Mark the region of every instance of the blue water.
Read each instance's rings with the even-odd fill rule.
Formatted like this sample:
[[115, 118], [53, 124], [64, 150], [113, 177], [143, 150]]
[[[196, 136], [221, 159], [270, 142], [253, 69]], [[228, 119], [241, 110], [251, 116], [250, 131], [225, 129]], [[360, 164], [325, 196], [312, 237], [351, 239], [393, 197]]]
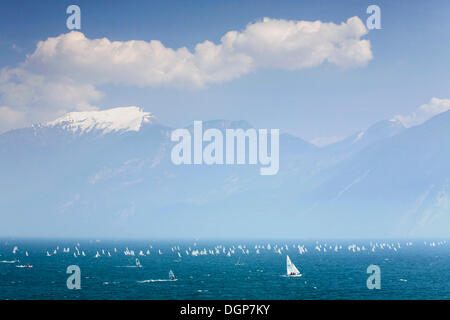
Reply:
[[[372, 240], [372, 247], [376, 242], [390, 244], [391, 250], [386, 246], [382, 249], [378, 247], [372, 253], [369, 240], [351, 241], [334, 240], [306, 241], [273, 240], [211, 241], [147, 241], [12, 240], [0, 241], [0, 299], [450, 299], [450, 247], [447, 241], [439, 240], [412, 240], [412, 246], [405, 240]], [[371, 263], [381, 268], [381, 290], [369, 290], [366, 285], [367, 276], [366, 269]], [[67, 277], [66, 269], [69, 265], [78, 265], [81, 270], [81, 290], [68, 290], [66, 284]], [[285, 278], [287, 253], [304, 276], [298, 278]], [[191, 256], [184, 252], [190, 248], [194, 250], [219, 250], [221, 254]], [[111, 257], [104, 255], [94, 259], [96, 252], [103, 250], [111, 252]], [[167, 281], [170, 268], [179, 280], [173, 282]], [[87, 256], [74, 257], [75, 246]], [[135, 252], [135, 257], [123, 254], [126, 247]], [[46, 251], [52, 252], [59, 245], [58, 253], [47, 258]], [[303, 245], [308, 251], [300, 255], [297, 245]], [[34, 268], [17, 268], [16, 265], [32, 264]], [[137, 256], [143, 268], [133, 267]], [[150, 249], [150, 255], [138, 256], [140, 250], [145, 252]], [[347, 249], [352, 244], [359, 247], [360, 251]], [[256, 253], [255, 245], [265, 247], [260, 249], [260, 255]], [[62, 248], [70, 248], [70, 253], [64, 253]], [[19, 247], [16, 253], [11, 252], [15, 246]], [[183, 257], [178, 257], [178, 246]], [[5, 263], [17, 259], [18, 263]], [[316, 250], [315, 246], [321, 246], [321, 251]], [[234, 247], [234, 253], [226, 255]], [[282, 247], [281, 254], [275, 251]], [[269, 242], [272, 249], [266, 249]], [[337, 244], [338, 252], [333, 251]], [[26, 258], [25, 250], [30, 254]], [[329, 249], [325, 253], [323, 247]], [[236, 265], [239, 259], [241, 265]]]

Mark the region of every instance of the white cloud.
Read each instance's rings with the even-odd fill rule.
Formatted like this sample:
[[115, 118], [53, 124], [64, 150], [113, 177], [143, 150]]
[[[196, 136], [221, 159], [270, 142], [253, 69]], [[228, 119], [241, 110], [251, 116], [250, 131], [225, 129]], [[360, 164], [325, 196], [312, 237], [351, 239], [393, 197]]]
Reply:
[[323, 147], [327, 145], [341, 141], [344, 137], [338, 136], [331, 136], [329, 137], [317, 137], [311, 140], [310, 139], [310, 143], [320, 147]]
[[55, 118], [64, 114], [69, 111], [85, 111], [99, 109], [91, 104], [100, 99], [103, 95], [92, 84], [80, 82], [76, 83], [73, 79], [67, 78], [53, 79], [40, 74], [31, 73], [19, 68], [14, 69], [4, 69], [0, 71], [0, 91], [1, 103], [5, 106], [0, 108], [0, 132], [9, 129], [44, 121]]
[[2, 106], [0, 106], [0, 128], [5, 127], [14, 127], [17, 125], [22, 123], [25, 116], [23, 112], [17, 111], [14, 110], [8, 107]]
[[234, 79], [259, 68], [271, 67], [289, 70], [296, 70], [316, 66], [326, 61], [341, 66], [360, 66], [368, 62], [372, 57], [369, 40], [360, 40], [368, 32], [360, 18], [354, 17], [339, 25], [332, 23], [278, 20], [266, 18], [261, 21], [248, 25], [242, 32], [230, 31], [223, 36], [219, 44], [205, 41], [196, 45], [193, 52], [184, 47], [175, 50], [164, 46], [160, 41], [111, 41], [105, 38], [89, 40], [81, 32], [72, 32], [39, 42], [36, 51], [28, 57], [22, 68], [41, 74], [56, 77], [69, 77], [74, 80], [85, 81], [95, 85], [109, 83], [143, 86], [164, 86], [201, 87]]
[[27, 56], [26, 60], [17, 67], [12, 69], [4, 68], [0, 73], [0, 103], [18, 112], [25, 113], [24, 119], [28, 121], [40, 121], [49, 120], [49, 116], [60, 115], [68, 111], [79, 111], [95, 109], [94, 105], [103, 96], [96, 88], [101, 85], [111, 84], [144, 87], [157, 87], [166, 86], [195, 89], [232, 80], [261, 68], [274, 68], [286, 70], [297, 70], [314, 67], [326, 62], [344, 67], [362, 66], [372, 59], [372, 54], [369, 40], [360, 39], [368, 32], [362, 21], [357, 17], [353, 17], [340, 24], [326, 23], [319, 21], [292, 21], [265, 18], [261, 21], [249, 24], [243, 31], [229, 31], [223, 36], [218, 44], [208, 41], [198, 43], [192, 52], [184, 46], [177, 49], [167, 48], [159, 40], [145, 41], [112, 41], [106, 38], [98, 39], [87, 39], [84, 34], [75, 31], [39, 42], [34, 52]]
[[450, 99], [440, 99], [435, 97], [431, 98], [430, 102], [422, 105], [418, 107], [418, 109], [409, 115], [397, 115], [393, 117], [393, 120], [399, 120], [405, 127], [409, 127], [421, 124], [432, 117], [440, 113], [450, 110]]

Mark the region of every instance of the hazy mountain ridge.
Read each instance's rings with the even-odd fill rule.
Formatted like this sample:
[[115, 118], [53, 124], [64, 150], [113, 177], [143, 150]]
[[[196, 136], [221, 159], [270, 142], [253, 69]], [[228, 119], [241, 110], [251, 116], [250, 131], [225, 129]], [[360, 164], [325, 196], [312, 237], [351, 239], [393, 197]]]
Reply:
[[[258, 166], [241, 165], [227, 166], [174, 166], [169, 159], [173, 143], [169, 140], [172, 129], [153, 121], [132, 121], [116, 130], [104, 130], [111, 125], [90, 123], [87, 131], [82, 132], [58, 125], [41, 125], [10, 131], [0, 135], [1, 174], [2, 178], [0, 186], [3, 223], [0, 232], [6, 235], [25, 235], [144, 236], [258, 236], [264, 235], [292, 237], [335, 236], [339, 237], [366, 236], [445, 235], [450, 225], [450, 112], [445, 112], [419, 126], [406, 129], [399, 122], [385, 121], [374, 125], [362, 135], [357, 134], [325, 148], [319, 148], [299, 138], [286, 134], [280, 134], [280, 172], [274, 176], [259, 176]], [[252, 128], [248, 122], [217, 120], [203, 123], [204, 128]]]

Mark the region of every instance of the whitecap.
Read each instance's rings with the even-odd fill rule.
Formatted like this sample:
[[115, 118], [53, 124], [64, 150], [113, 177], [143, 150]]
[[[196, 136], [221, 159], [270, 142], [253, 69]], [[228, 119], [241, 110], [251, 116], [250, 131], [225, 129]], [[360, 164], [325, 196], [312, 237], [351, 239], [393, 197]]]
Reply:
[[160, 282], [171, 282], [179, 280], [177, 279], [172, 280], [168, 279], [151, 279], [147, 280], [137, 281], [139, 283], [143, 283]]

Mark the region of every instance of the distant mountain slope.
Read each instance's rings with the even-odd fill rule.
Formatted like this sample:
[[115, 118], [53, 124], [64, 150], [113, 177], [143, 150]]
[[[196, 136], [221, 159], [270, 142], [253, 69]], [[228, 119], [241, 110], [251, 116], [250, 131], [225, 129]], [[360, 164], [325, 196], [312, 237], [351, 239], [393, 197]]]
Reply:
[[[328, 178], [323, 184], [312, 192], [315, 203], [319, 203], [313, 210], [320, 219], [331, 219], [335, 225], [345, 229], [353, 228], [355, 234], [360, 230], [374, 235], [379, 234], [409, 236], [413, 235], [422, 236], [437, 234], [445, 237], [450, 224], [450, 112], [445, 112], [418, 126], [403, 130], [397, 135], [372, 143], [349, 159], [344, 161], [327, 172]], [[359, 227], [365, 224], [366, 228]]]
[[396, 120], [384, 120], [376, 123], [370, 127], [365, 131], [360, 131], [342, 140], [332, 144], [326, 146], [323, 148], [331, 154], [338, 155], [348, 155], [353, 154], [359, 151], [365, 147], [375, 142], [394, 136], [398, 134], [406, 129], [400, 121]]
[[[136, 107], [129, 107], [91, 113], [72, 113], [49, 123], [7, 132], [0, 136], [0, 208], [0, 235], [113, 237], [118, 236], [154, 237], [159, 236], [231, 236], [324, 237], [433, 235], [447, 235], [450, 227], [449, 211], [450, 153], [450, 112], [444, 113], [419, 126], [406, 129], [397, 122], [384, 121], [372, 126], [363, 134], [358, 134], [325, 148], [319, 148], [299, 138], [286, 134], [280, 134], [280, 172], [274, 176], [259, 176], [259, 166], [243, 165], [190, 165], [174, 166], [169, 158], [173, 144], [170, 140], [171, 128], [158, 123], [153, 116]], [[215, 120], [203, 122], [203, 129], [252, 128], [246, 121]]]

